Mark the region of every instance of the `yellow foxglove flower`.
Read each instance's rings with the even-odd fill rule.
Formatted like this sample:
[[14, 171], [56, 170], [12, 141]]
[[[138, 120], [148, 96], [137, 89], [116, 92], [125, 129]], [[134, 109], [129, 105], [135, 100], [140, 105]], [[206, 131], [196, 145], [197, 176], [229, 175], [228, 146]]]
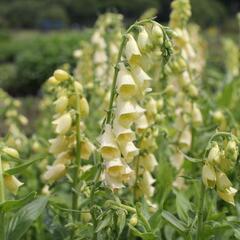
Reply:
[[117, 142], [121, 144], [122, 143], [130, 142], [131, 141], [135, 140], [135, 134], [130, 128], [126, 128], [120, 125], [117, 120], [114, 120], [113, 125], [113, 131], [116, 137]]
[[55, 106], [55, 111], [58, 113], [63, 113], [66, 109], [68, 105], [68, 98], [66, 96], [62, 96], [59, 98], [54, 102]]
[[107, 124], [105, 127], [105, 131], [101, 138], [100, 143], [101, 144], [100, 149], [101, 154], [104, 159], [109, 160], [111, 160], [120, 157], [120, 151], [117, 144], [111, 128], [111, 125]]
[[[127, 182], [132, 185], [134, 184], [129, 182], [132, 177], [134, 172], [133, 171], [129, 166], [129, 165], [125, 163], [124, 165], [124, 169], [121, 175], [121, 179], [123, 182]], [[135, 181], [134, 182], [135, 184]]]
[[83, 88], [82, 84], [77, 81], [74, 81], [74, 87], [78, 94], [82, 94], [83, 92]]
[[155, 181], [151, 175], [148, 171], [145, 171], [143, 175], [143, 178], [141, 182], [140, 180], [140, 187], [143, 193], [148, 197], [152, 197], [154, 193], [154, 189], [155, 190], [153, 186], [152, 185]]
[[178, 170], [180, 169], [184, 161], [184, 155], [180, 150], [179, 152], [176, 148], [176, 150], [173, 151], [175, 152], [171, 155], [170, 160], [171, 164]]
[[105, 164], [106, 172], [112, 177], [120, 177], [123, 172], [124, 168], [124, 165], [120, 158], [118, 158], [108, 161], [106, 161]]
[[114, 190], [116, 189], [120, 189], [124, 187], [124, 186], [121, 179], [112, 177], [105, 171], [104, 178], [105, 184], [110, 187], [110, 188]]
[[214, 188], [216, 183], [216, 173], [214, 167], [209, 164], [205, 164], [202, 169], [202, 179], [205, 186], [209, 188]]
[[210, 150], [208, 154], [207, 161], [207, 162], [212, 164], [216, 163], [219, 163], [220, 159], [220, 151], [219, 147], [217, 143], [215, 143], [213, 147]]
[[149, 127], [148, 121], [145, 114], [141, 115], [135, 122], [136, 126], [136, 130], [139, 132], [143, 131], [144, 130]]
[[58, 69], [54, 72], [54, 76], [56, 80], [60, 82], [63, 81], [67, 80], [71, 77], [70, 76], [66, 71], [59, 69]]
[[125, 54], [130, 64], [138, 64], [140, 62], [141, 54], [137, 44], [135, 40], [132, 35], [128, 34], [127, 38], [128, 38], [125, 48]]
[[120, 145], [121, 151], [124, 157], [124, 158], [128, 163], [132, 161], [136, 155], [137, 156], [139, 153], [139, 149], [135, 146], [133, 142], [126, 142], [128, 143], [123, 143], [125, 144]]
[[220, 198], [221, 198], [225, 201], [233, 205], [235, 205], [234, 198], [235, 194], [237, 193], [237, 189], [233, 188], [234, 187], [230, 187], [228, 188], [223, 191], [217, 191], [218, 194]]
[[71, 155], [68, 151], [64, 151], [66, 152], [62, 152], [57, 155], [56, 159], [53, 164], [54, 165], [61, 164], [68, 165], [70, 164], [73, 157]]
[[202, 115], [200, 109], [195, 105], [197, 104], [193, 104], [192, 115], [192, 121], [195, 126], [198, 126], [202, 124], [203, 120]]
[[19, 158], [19, 154], [17, 150], [13, 148], [9, 147], [4, 147], [2, 150], [3, 152], [14, 158]]
[[179, 146], [180, 144], [181, 149], [186, 150], [187, 150], [191, 147], [192, 139], [192, 134], [189, 127], [185, 127], [185, 128], [181, 134], [179, 141]]
[[93, 60], [94, 64], [101, 64], [106, 62], [107, 60], [107, 56], [105, 50], [100, 50], [96, 51], [93, 57]]
[[130, 101], [125, 101], [119, 97], [118, 96], [117, 103], [116, 112], [117, 118], [120, 124], [125, 127], [127, 128], [131, 126], [132, 123], [136, 120], [137, 116], [136, 108], [135, 107], [135, 103]]
[[89, 159], [91, 155], [95, 149], [95, 146], [88, 140], [90, 139], [85, 138], [84, 141], [81, 142], [81, 158], [85, 160], [89, 160]]
[[135, 80], [140, 89], [144, 90], [149, 87], [150, 83], [151, 79], [152, 80], [150, 76], [145, 72], [144, 71], [140, 66], [134, 66], [131, 70]]
[[4, 182], [8, 190], [15, 195], [16, 195], [19, 188], [19, 187], [23, 185], [25, 183], [20, 182], [16, 177], [11, 175], [8, 175], [4, 177]]
[[142, 52], [146, 51], [149, 46], [150, 46], [150, 42], [148, 34], [144, 27], [141, 27], [140, 33], [138, 35], [137, 43], [139, 48]]
[[89, 113], [89, 105], [86, 99], [87, 98], [81, 97], [80, 100], [80, 113], [81, 117], [87, 117]]
[[127, 99], [135, 95], [137, 89], [136, 84], [133, 78], [129, 72], [124, 68], [126, 67], [121, 67], [119, 73], [118, 72], [117, 83], [117, 91], [122, 98]]
[[147, 171], [152, 172], [154, 169], [158, 164], [156, 159], [154, 155], [155, 154], [150, 153], [146, 155], [140, 156], [139, 161], [140, 163]]
[[56, 155], [57, 154], [58, 154], [66, 150], [68, 145], [68, 141], [67, 141], [65, 136], [60, 135], [60, 136], [57, 137], [53, 139], [50, 139], [49, 141], [51, 145], [49, 149], [49, 152]]
[[185, 71], [179, 76], [178, 81], [181, 87], [184, 87], [190, 84], [191, 82], [191, 81], [188, 71]]
[[217, 190], [219, 191], [223, 191], [228, 188], [231, 187], [232, 187], [232, 185], [231, 181], [230, 181], [225, 173], [218, 171], [216, 173], [216, 178]]
[[67, 113], [61, 116], [57, 119], [52, 122], [55, 126], [56, 124], [56, 130], [55, 128], [56, 133], [60, 134], [64, 134], [68, 132], [71, 127], [72, 123], [72, 119], [70, 113]]
[[147, 111], [147, 115], [149, 113], [153, 114], [157, 114], [158, 111], [157, 106], [157, 101], [151, 97], [147, 103], [146, 107]]
[[238, 147], [235, 141], [231, 140], [232, 141], [229, 141], [226, 147], [225, 154], [226, 152], [226, 157], [230, 159], [234, 162], [237, 160], [238, 154]]
[[66, 172], [66, 168], [64, 164], [55, 164], [57, 165], [50, 166], [49, 165], [47, 170], [43, 175], [43, 180], [50, 183], [51, 184], [61, 178], [61, 177], [65, 176]]

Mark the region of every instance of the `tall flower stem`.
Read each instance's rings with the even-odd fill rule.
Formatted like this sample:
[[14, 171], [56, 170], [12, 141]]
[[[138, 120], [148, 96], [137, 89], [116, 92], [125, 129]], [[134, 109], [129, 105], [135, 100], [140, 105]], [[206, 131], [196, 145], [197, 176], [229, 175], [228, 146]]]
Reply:
[[[78, 206], [78, 194], [76, 190], [77, 186], [79, 181], [78, 180], [79, 167], [81, 164], [81, 150], [80, 152], [81, 144], [80, 123], [80, 97], [77, 89], [75, 87], [76, 101], [76, 159], [74, 169], [73, 177], [72, 190], [73, 190], [72, 197], [72, 210], [77, 210]], [[73, 211], [72, 214], [73, 221], [77, 220], [78, 215], [77, 213]]]
[[[5, 194], [4, 185], [3, 170], [1, 156], [0, 154], [0, 203], [3, 203], [5, 200]], [[0, 238], [1, 240], [5, 240], [5, 226], [4, 217], [5, 219], [4, 213], [2, 210], [0, 213]]]
[[196, 240], [198, 240], [202, 239], [201, 236], [202, 231], [203, 219], [203, 211], [204, 207], [205, 193], [205, 187], [202, 181], [201, 180], [201, 185], [200, 200], [199, 204], [198, 217], [197, 234]]

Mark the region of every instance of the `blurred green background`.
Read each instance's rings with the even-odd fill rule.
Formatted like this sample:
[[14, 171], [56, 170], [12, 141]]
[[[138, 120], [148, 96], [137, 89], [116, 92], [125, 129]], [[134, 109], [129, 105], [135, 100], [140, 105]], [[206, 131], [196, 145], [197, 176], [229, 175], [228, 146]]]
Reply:
[[[78, 48], [80, 40], [88, 37], [90, 32], [87, 28], [93, 25], [98, 15], [107, 11], [119, 12], [123, 14], [127, 23], [136, 19], [147, 9], [153, 7], [158, 9], [158, 20], [164, 23], [168, 21], [171, 0], [69, 0], [0, 0], [0, 86], [13, 95], [17, 95], [36, 94], [42, 83], [50, 76], [54, 69], [63, 64], [68, 62], [73, 68], [74, 64], [74, 59], [72, 53], [74, 49]], [[191, 0], [193, 14], [191, 20], [199, 24], [204, 29], [214, 26], [221, 31], [232, 33], [237, 32], [237, 25], [235, 17], [236, 13], [240, 10], [240, 0]]]

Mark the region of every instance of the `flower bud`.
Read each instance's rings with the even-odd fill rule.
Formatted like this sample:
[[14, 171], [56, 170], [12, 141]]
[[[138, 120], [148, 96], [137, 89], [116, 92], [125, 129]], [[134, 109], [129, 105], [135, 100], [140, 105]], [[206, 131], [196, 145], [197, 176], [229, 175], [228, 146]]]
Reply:
[[129, 223], [134, 226], [136, 226], [138, 222], [138, 219], [136, 214], [132, 215], [132, 217], [130, 219]]
[[19, 158], [19, 154], [17, 150], [13, 148], [8, 147], [4, 147], [2, 150], [3, 152], [14, 158]]
[[181, 149], [186, 150], [187, 150], [191, 147], [192, 139], [192, 134], [189, 127], [185, 127], [185, 128], [181, 134], [179, 141], [179, 146], [180, 144]]
[[61, 82], [69, 79], [70, 78], [69, 74], [65, 71], [60, 69], [58, 69], [54, 72], [54, 76], [57, 81]]
[[120, 146], [121, 151], [124, 157], [124, 160], [128, 163], [132, 161], [133, 161], [134, 157], [138, 155], [139, 153], [139, 149], [135, 146], [133, 142], [129, 142], [125, 143], [121, 145]]
[[198, 108], [196, 104], [193, 104], [192, 115], [192, 122], [194, 126], [198, 126], [202, 124], [203, 120], [201, 112], [199, 108]]
[[68, 105], [68, 98], [66, 96], [62, 96], [59, 98], [54, 102], [55, 106], [55, 111], [58, 113], [63, 113], [66, 109]]
[[231, 140], [232, 141], [229, 141], [226, 147], [225, 154], [226, 158], [228, 158], [234, 162], [236, 162], [238, 155], [238, 147], [235, 141]]
[[163, 32], [160, 26], [156, 23], [154, 23], [152, 29], [152, 36], [154, 40], [161, 40], [160, 44], [162, 44], [163, 40]]
[[82, 94], [83, 93], [83, 89], [82, 84], [77, 81], [74, 81], [74, 87], [78, 94]]
[[199, 93], [197, 87], [192, 84], [191, 83], [188, 87], [188, 91], [189, 95], [193, 98], [197, 97]]
[[79, 111], [80, 109], [80, 114], [82, 118], [83, 116], [83, 118], [88, 116], [89, 114], [89, 105], [86, 98], [85, 97], [81, 97], [83, 98], [80, 98], [80, 102], [79, 103], [80, 107]]
[[216, 183], [216, 173], [214, 169], [215, 168], [208, 164], [205, 164], [202, 169], [202, 178], [204, 185], [208, 188], [214, 188]]
[[48, 83], [53, 85], [57, 85], [58, 83], [57, 79], [53, 76], [51, 77], [47, 80]]
[[91, 155], [95, 149], [95, 146], [88, 140], [90, 139], [85, 138], [84, 141], [81, 142], [81, 158], [85, 160], [89, 160], [89, 159]]

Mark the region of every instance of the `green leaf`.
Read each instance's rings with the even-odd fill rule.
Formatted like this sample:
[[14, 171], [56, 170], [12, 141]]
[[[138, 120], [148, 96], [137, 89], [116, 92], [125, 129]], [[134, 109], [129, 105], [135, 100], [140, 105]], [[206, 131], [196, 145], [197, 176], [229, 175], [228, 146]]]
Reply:
[[110, 224], [112, 220], [112, 214], [109, 213], [109, 214], [104, 217], [104, 219], [99, 222], [96, 228], [96, 232], [98, 232], [110, 225]]
[[7, 240], [19, 240], [25, 234], [32, 224], [40, 215], [43, 211], [47, 205], [48, 199], [47, 197], [40, 197], [26, 205], [19, 210], [18, 211], [9, 222], [7, 233]]
[[126, 221], [126, 215], [125, 211], [121, 210], [118, 210], [117, 213], [118, 218], [117, 219], [117, 225], [119, 229], [119, 233], [118, 233], [119, 235], [119, 237], [122, 232], [124, 228]]
[[164, 219], [169, 223], [176, 229], [181, 232], [184, 233], [188, 231], [186, 224], [182, 221], [176, 218], [174, 215], [167, 211], [163, 210], [162, 214], [161, 214]]
[[233, 94], [234, 90], [234, 85], [233, 83], [235, 82], [231, 82], [225, 86], [223, 90], [222, 92], [221, 90], [221, 94], [218, 98], [218, 105], [221, 107], [229, 107], [232, 101]]
[[36, 158], [29, 160], [24, 163], [17, 166], [4, 171], [4, 174], [9, 175], [13, 175], [18, 174], [25, 170], [28, 167], [35, 162], [40, 160], [44, 158], [44, 156], [42, 155], [38, 156]]
[[5, 212], [15, 210], [20, 208], [25, 205], [29, 202], [33, 200], [36, 196], [36, 192], [32, 192], [30, 193], [23, 198], [22, 199], [14, 200], [9, 200], [4, 202], [0, 204], [0, 211], [4, 211]]

